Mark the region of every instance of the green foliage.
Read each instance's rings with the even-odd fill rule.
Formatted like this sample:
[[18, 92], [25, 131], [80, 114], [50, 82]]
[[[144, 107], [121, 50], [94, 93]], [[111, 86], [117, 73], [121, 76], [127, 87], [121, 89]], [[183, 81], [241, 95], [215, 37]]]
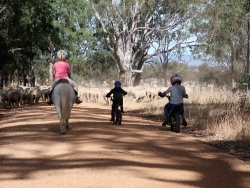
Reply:
[[245, 74], [247, 75], [243, 75], [240, 79], [239, 77], [238, 84], [239, 82], [239, 88], [244, 89], [248, 88], [249, 90], [250, 82], [250, 75], [249, 74]]
[[94, 50], [97, 45], [97, 38], [93, 34], [91, 26], [91, 22], [93, 18], [91, 10], [87, 1], [83, 0], [56, 0], [54, 5], [57, 9], [57, 14], [56, 12], [57, 17], [54, 22], [55, 27], [57, 27], [59, 31], [61, 42], [59, 43], [55, 43], [55, 49], [54, 54], [60, 49], [64, 49], [69, 53], [68, 60], [71, 65], [74, 77], [75, 80], [80, 83], [84, 80], [95, 77], [93, 76], [88, 76], [91, 75], [87, 72], [91, 72], [91, 66], [88, 66], [87, 62], [92, 58], [92, 54]]
[[[12, 2], [6, 1], [1, 3], [0, 6], [5, 8], [1, 9], [0, 28], [0, 36], [1, 40], [0, 45], [6, 50], [0, 50], [0, 56], [4, 57], [1, 61], [2, 65], [0, 73], [2, 77], [10, 78], [14, 76], [11, 74], [16, 74], [17, 71], [19, 75], [24, 75], [31, 71], [32, 65], [35, 59], [40, 57], [41, 53], [45, 53], [47, 50], [50, 43], [50, 38], [56, 39], [58, 34], [56, 29], [54, 29], [53, 23], [55, 10], [50, 0], [18, 0]], [[4, 79], [9, 80], [11, 79]]]
[[85, 74], [88, 75], [88, 79], [94, 80], [100, 83], [101, 82], [105, 81], [104, 80], [108, 81], [115, 80], [113, 79], [117, 78], [117, 68], [111, 53], [107, 51], [103, 50], [99, 50], [91, 54], [91, 56], [88, 60], [85, 65], [85, 70], [86, 68]]
[[54, 4], [56, 8], [56, 18], [54, 22], [54, 26], [58, 28], [61, 40], [62, 43], [55, 44], [56, 52], [60, 49], [64, 49], [77, 56], [85, 53], [85, 49], [89, 47], [88, 41], [89, 42], [94, 39], [92, 32], [90, 29], [88, 21], [90, 15], [88, 15], [88, 3], [84, 0], [56, 0]]
[[[47, 59], [50, 53], [49, 48], [52, 42], [54, 56], [59, 49], [65, 49], [69, 54], [68, 60], [71, 65], [74, 77], [79, 82], [87, 80], [95, 80], [99, 82], [118, 78], [118, 67], [124, 68], [128, 65], [123, 63], [126, 58], [131, 65], [132, 69], [139, 69], [147, 61], [153, 59], [147, 54], [151, 44], [158, 44], [160, 48], [156, 45], [154, 64], [144, 66], [143, 78], [155, 77], [160, 78], [167, 77], [173, 73], [178, 72], [187, 80], [193, 80], [208, 84], [213, 83], [217, 85], [230, 84], [233, 69], [235, 78], [240, 78], [238, 83], [249, 83], [242, 74], [247, 64], [247, 35], [248, 31], [247, 26], [249, 18], [250, 0], [226, 0], [216, 1], [194, 0], [167, 1], [163, 0], [159, 1], [139, 1], [138, 13], [129, 15], [136, 9], [134, 0], [122, 1], [95, 1], [96, 8], [100, 10], [99, 14], [103, 19], [97, 20], [89, 3], [94, 1], [80, 0], [18, 0], [14, 1], [1, 1], [0, 6], [0, 53], [1, 63], [0, 75], [2, 79], [10, 81], [12, 77], [31, 76], [33, 66], [35, 70], [35, 77], [44, 83], [48, 77], [48, 66]], [[188, 44], [188, 38], [194, 34], [197, 38], [197, 45], [190, 46], [190, 50], [198, 57], [215, 62], [217, 66], [202, 65], [198, 67], [188, 67], [186, 64], [172, 61], [170, 55], [178, 56], [183, 54], [184, 44]], [[193, 22], [187, 22], [189, 16]], [[102, 24], [108, 24], [104, 28]], [[131, 57], [126, 56], [131, 53]]]
[[[247, 37], [247, 21], [249, 20], [248, 15], [249, 10], [247, 12], [249, 0], [221, 0], [219, 1], [204, 1], [202, 12], [200, 17], [195, 18], [190, 26], [190, 32], [196, 33], [197, 39], [197, 46], [192, 48], [192, 52], [199, 56], [211, 61], [216, 62], [219, 64], [223, 64], [223, 66], [236, 66], [237, 63], [246, 64], [247, 59], [245, 51], [246, 45], [249, 41], [246, 41]], [[232, 78], [237, 76], [237, 70], [231, 69], [232, 72], [230, 73]]]
[[48, 83], [49, 73], [47, 69], [48, 69], [48, 64], [45, 60], [41, 61], [43, 60], [39, 60], [34, 66], [35, 73], [37, 82], [41, 85], [47, 85]]

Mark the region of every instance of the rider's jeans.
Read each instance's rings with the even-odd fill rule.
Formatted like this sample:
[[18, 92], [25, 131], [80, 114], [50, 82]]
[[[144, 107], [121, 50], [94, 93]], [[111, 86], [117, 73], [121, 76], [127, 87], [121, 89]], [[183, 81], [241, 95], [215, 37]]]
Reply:
[[[174, 105], [175, 104], [167, 103], [164, 107], [164, 116], [167, 117], [168, 117], [169, 114], [171, 110]], [[184, 107], [183, 103], [181, 103], [179, 104], [182, 109], [183, 109], [183, 113], [182, 116], [185, 117], [185, 114]]]
[[[71, 84], [75, 91], [78, 92], [78, 87], [77, 83], [68, 77], [63, 77], [69, 81], [69, 84]], [[54, 88], [60, 78], [55, 78], [51, 86], [52, 90]]]

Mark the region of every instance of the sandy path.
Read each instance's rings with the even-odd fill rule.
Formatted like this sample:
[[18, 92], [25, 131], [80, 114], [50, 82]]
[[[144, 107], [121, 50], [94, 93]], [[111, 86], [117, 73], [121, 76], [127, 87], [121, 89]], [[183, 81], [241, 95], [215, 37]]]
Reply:
[[112, 124], [108, 121], [110, 117], [110, 109], [106, 106], [88, 103], [74, 106], [71, 116], [69, 131], [64, 135], [59, 134], [59, 124], [54, 107], [41, 104], [38, 106], [32, 105], [9, 111], [7, 116], [0, 119], [0, 188], [60, 188], [64, 187], [77, 188], [169, 188], [245, 188], [250, 187], [250, 164], [222, 152], [184, 133], [169, 132], [170, 127], [162, 128], [158, 123], [126, 115], [121, 126]]

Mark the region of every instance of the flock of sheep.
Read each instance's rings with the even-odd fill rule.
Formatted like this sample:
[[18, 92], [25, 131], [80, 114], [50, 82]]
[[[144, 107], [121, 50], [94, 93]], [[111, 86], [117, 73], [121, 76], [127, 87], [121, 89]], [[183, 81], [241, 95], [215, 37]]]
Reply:
[[[78, 92], [81, 99], [85, 102], [103, 103], [103, 101], [106, 105], [110, 105], [111, 101], [110, 102], [110, 98], [107, 98], [106, 95], [112, 88], [102, 87], [99, 88], [95, 87], [90, 88], [84, 87], [79, 87], [79, 88]], [[157, 94], [158, 94], [158, 90], [154, 88], [147, 88], [138, 86], [136, 87], [123, 87], [124, 90], [128, 92], [127, 97], [131, 97], [134, 101], [134, 102], [138, 103], [145, 102], [149, 102], [158, 98], [159, 98]]]
[[41, 87], [40, 86], [34, 87], [25, 87], [19, 86], [15, 88], [13, 87], [9, 87], [8, 89], [4, 90], [5, 89], [0, 90], [0, 102], [4, 105], [6, 106], [19, 107], [23, 104], [38, 104], [39, 100], [42, 99], [45, 103], [48, 99], [50, 88], [45, 86]]
[[[19, 86], [15, 87], [10, 87], [4, 90], [0, 90], [0, 103], [6, 106], [19, 107], [23, 104], [37, 104], [41, 100], [44, 104], [48, 100], [50, 88], [49, 86], [42, 86], [30, 87]], [[97, 88], [99, 87], [92, 88], [94, 87], [85, 87], [79, 86], [78, 92], [78, 96], [84, 101], [82, 102], [90, 103], [88, 102], [97, 103], [103, 103], [109, 106], [111, 102], [110, 99], [105, 97], [106, 95], [112, 88], [103, 87]], [[159, 97], [157, 96], [158, 90], [154, 88], [148, 88], [137, 86], [139, 87], [123, 87], [124, 90], [128, 92], [127, 96], [132, 98], [136, 103], [149, 102]]]

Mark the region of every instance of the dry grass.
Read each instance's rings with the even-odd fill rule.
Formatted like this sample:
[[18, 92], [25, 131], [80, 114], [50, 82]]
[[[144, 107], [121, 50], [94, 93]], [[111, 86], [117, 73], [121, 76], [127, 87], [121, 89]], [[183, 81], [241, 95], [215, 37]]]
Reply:
[[[239, 145], [243, 148], [250, 148], [250, 103], [247, 96], [241, 92], [234, 94], [230, 91], [226, 91], [218, 89], [214, 90], [207, 91], [193, 90], [188, 90], [189, 99], [185, 99], [185, 108], [186, 116], [188, 123], [192, 129], [192, 130], [199, 131], [211, 141], [227, 141], [227, 143], [234, 143], [233, 145], [238, 147]], [[148, 103], [136, 103], [131, 100], [127, 98], [125, 101], [125, 107], [134, 112], [150, 116], [157, 120], [163, 120], [163, 109], [164, 105], [168, 102], [167, 98], [163, 99], [159, 99]]]
[[[236, 94], [232, 94], [232, 92], [219, 89], [202, 90], [199, 88], [191, 88], [186, 87], [189, 98], [184, 100], [185, 102], [185, 106], [186, 118], [191, 132], [195, 132], [195, 134], [200, 135], [207, 141], [231, 152], [233, 149], [237, 154], [240, 151], [244, 151], [244, 157], [247, 150], [247, 157], [250, 158], [249, 148], [250, 150], [250, 103], [249, 98], [246, 93], [240, 92]], [[131, 115], [142, 116], [160, 122], [164, 119], [163, 107], [168, 102], [168, 98], [159, 99], [149, 102], [136, 103], [132, 96], [126, 96], [124, 99], [124, 110], [128, 112]], [[126, 88], [127, 92], [133, 91], [137, 91], [141, 94], [147, 93], [144, 91], [150, 92], [153, 94], [158, 93], [157, 89], [153, 88], [150, 89], [146, 88]], [[102, 96], [106, 92], [111, 88], [98, 88], [99, 98], [99, 104], [106, 104]], [[80, 93], [84, 91], [92, 92], [96, 93], [97, 92], [95, 88], [80, 88]]]
[[[233, 149], [238, 154], [244, 152], [244, 159], [248, 157], [250, 161], [250, 157], [250, 105], [249, 94], [241, 92], [234, 94], [230, 91], [226, 91], [221, 89], [209, 90], [202, 90], [199, 88], [190, 88], [186, 87], [189, 98], [184, 100], [185, 102], [185, 109], [189, 130], [203, 136], [206, 140], [218, 146], [231, 152]], [[141, 116], [152, 119], [155, 121], [161, 122], [164, 118], [163, 107], [168, 102], [168, 98], [159, 98], [150, 102], [136, 103], [132, 96], [126, 96], [124, 99], [124, 110], [128, 112], [131, 115]], [[103, 96], [112, 88], [90, 88], [79, 86], [79, 95], [81, 96], [85, 93], [98, 94], [99, 96], [98, 103], [105, 105], [106, 103]], [[152, 94], [158, 93], [158, 90], [154, 88], [125, 88], [127, 92], [137, 91], [137, 94], [145, 94], [145, 91], [150, 92]], [[0, 109], [4, 108], [1, 105]], [[161, 88], [161, 91], [165, 90]]]
[[[190, 87], [186, 86], [186, 90], [189, 95], [189, 99], [184, 99], [185, 103], [185, 107], [186, 117], [193, 130], [203, 131], [203, 134], [209, 135], [210, 140], [225, 140], [242, 141], [248, 143], [250, 142], [250, 126], [249, 122], [250, 108], [250, 102], [243, 97], [245, 93], [240, 92], [236, 94], [234, 94], [230, 91], [223, 90], [219, 88], [207, 90], [201, 90], [201, 88]], [[131, 95], [124, 97], [124, 107], [125, 111], [129, 111], [138, 115], [142, 115], [147, 116], [155, 120], [162, 121], [164, 117], [163, 110], [164, 105], [168, 102], [168, 98], [158, 99], [150, 102], [136, 103]], [[95, 93], [99, 93], [99, 103], [106, 104], [102, 96], [104, 94], [112, 88], [87, 88], [79, 87], [79, 93], [84, 92]], [[154, 94], [159, 92], [154, 88], [136, 88], [125, 88], [125, 90], [129, 92], [136, 91], [145, 94], [146, 90]]]

